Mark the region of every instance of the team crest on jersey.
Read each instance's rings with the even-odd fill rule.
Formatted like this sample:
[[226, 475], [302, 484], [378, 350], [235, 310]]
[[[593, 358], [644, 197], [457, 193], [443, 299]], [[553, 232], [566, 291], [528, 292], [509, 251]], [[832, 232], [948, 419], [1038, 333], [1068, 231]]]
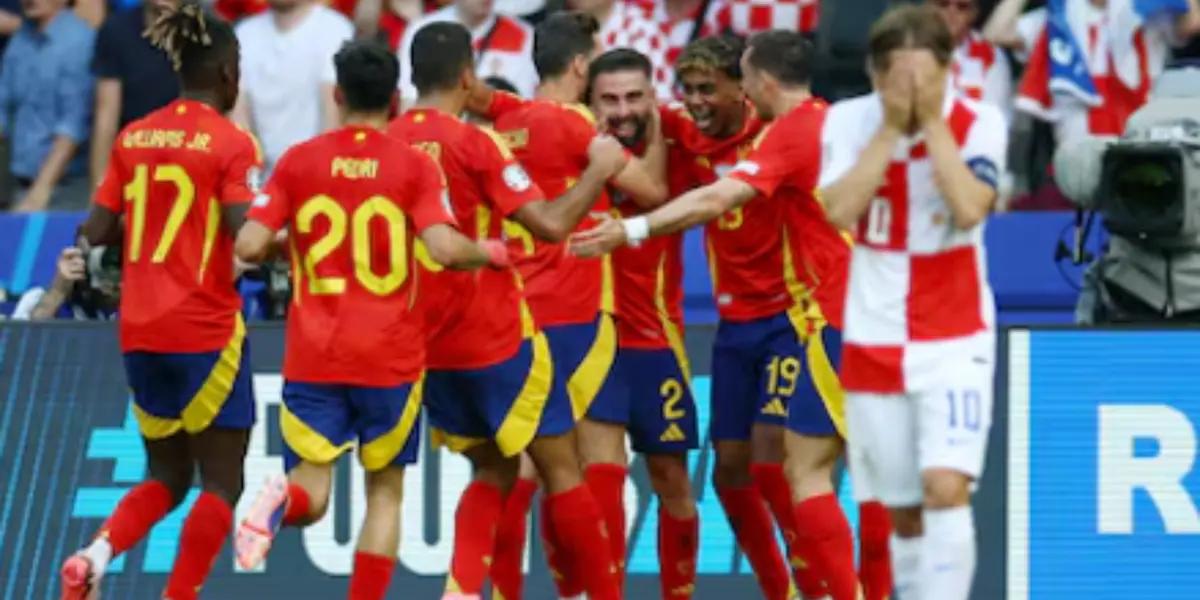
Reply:
[[503, 180], [510, 190], [520, 193], [529, 189], [532, 184], [531, 180], [526, 171], [519, 164], [511, 164], [504, 169], [502, 173]]

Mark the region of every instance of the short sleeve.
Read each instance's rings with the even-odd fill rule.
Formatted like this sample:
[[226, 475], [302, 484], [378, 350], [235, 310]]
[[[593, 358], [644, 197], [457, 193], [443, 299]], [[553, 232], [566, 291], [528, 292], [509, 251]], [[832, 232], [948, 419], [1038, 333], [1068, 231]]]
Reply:
[[849, 172], [856, 162], [859, 149], [854, 145], [852, 124], [847, 117], [853, 117], [852, 111], [845, 110], [851, 105], [843, 104], [836, 104], [828, 111], [821, 133], [821, 165], [817, 188], [823, 188], [832, 184]]
[[495, 121], [506, 114], [517, 110], [523, 107], [527, 101], [514, 94], [502, 91], [497, 91], [492, 94], [492, 98], [485, 115], [482, 115], [488, 120]]
[[770, 196], [781, 186], [795, 169], [797, 158], [794, 154], [798, 145], [789, 143], [795, 132], [789, 132], [785, 122], [777, 121], [762, 131], [751, 153], [734, 167], [728, 176], [753, 186], [763, 196]]
[[504, 216], [508, 216], [527, 203], [544, 199], [544, 194], [516, 159], [501, 137], [489, 129], [483, 128], [479, 132], [478, 141], [473, 144], [476, 148], [474, 164], [478, 171], [486, 196]]
[[122, 43], [119, 37], [119, 26], [117, 22], [117, 16], [113, 15], [106, 19], [97, 33], [91, 67], [92, 74], [98, 78], [119, 79], [122, 75], [120, 48]]
[[123, 202], [121, 169], [120, 165], [119, 144], [114, 144], [110, 154], [105, 172], [94, 194], [94, 203], [109, 210], [114, 213], [119, 214], [123, 213]]
[[292, 210], [291, 204], [292, 200], [288, 194], [288, 174], [291, 169], [290, 153], [285, 153], [277, 163], [273, 171], [264, 191], [255, 195], [247, 215], [248, 219], [257, 221], [273, 231], [277, 231], [283, 228], [290, 218]]
[[967, 139], [962, 149], [962, 156], [967, 165], [977, 178], [994, 189], [998, 189], [1000, 177], [1006, 170], [1006, 154], [1008, 142], [1008, 128], [1001, 112], [994, 106], [981, 104], [977, 108], [976, 120], [968, 134]]
[[261, 178], [262, 159], [257, 147], [249, 134], [239, 131], [237, 143], [231, 151], [224, 168], [219, 193], [219, 202], [223, 205], [245, 204], [252, 201], [261, 191]]
[[411, 173], [410, 186], [406, 189], [411, 190], [410, 201], [406, 209], [415, 224], [417, 234], [434, 225], [443, 224], [456, 225], [455, 220], [452, 215], [444, 176], [435, 161], [423, 152], [412, 150], [410, 154]]

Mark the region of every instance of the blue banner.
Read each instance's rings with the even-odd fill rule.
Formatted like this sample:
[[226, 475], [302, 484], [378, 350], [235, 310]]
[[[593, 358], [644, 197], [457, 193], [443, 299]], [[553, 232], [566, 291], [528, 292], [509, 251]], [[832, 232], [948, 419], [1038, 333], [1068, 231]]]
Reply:
[[1101, 330], [1015, 331], [1009, 335], [1008, 599], [1015, 600], [1154, 598], [1158, 600], [1195, 599], [1200, 588], [1200, 467], [1196, 467], [1197, 427], [1200, 423], [1200, 331], [1164, 330], [1151, 331]]

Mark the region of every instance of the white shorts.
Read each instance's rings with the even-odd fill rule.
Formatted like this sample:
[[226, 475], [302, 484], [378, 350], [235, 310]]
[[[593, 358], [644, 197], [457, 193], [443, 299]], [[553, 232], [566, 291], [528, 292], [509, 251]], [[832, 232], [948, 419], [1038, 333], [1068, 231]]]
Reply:
[[889, 506], [920, 506], [923, 499], [922, 471], [933, 468], [951, 469], [977, 479], [982, 471], [992, 417], [995, 367], [993, 353], [989, 353], [985, 362], [976, 354], [968, 353], [946, 358], [939, 369], [941, 375], [919, 390], [904, 394], [846, 393], [846, 423], [848, 438], [848, 461], [855, 498], [859, 501], [877, 499]]

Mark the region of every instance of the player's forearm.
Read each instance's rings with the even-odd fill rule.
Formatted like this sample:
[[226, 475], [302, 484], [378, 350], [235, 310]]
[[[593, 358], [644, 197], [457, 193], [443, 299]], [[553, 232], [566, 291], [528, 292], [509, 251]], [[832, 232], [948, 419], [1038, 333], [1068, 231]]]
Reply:
[[44, 161], [31, 187], [31, 196], [42, 198], [41, 206], [31, 207], [38, 210], [45, 209], [51, 199], [54, 190], [61, 179], [77, 147], [77, 143], [68, 137], [59, 135], [55, 138], [50, 152]]
[[692, 190], [663, 205], [646, 215], [650, 236], [668, 235], [715, 219], [738, 204], [735, 198], [722, 191], [722, 184], [728, 180], [723, 179], [712, 184]]
[[606, 177], [599, 169], [589, 166], [575, 184], [563, 194], [552, 201], [543, 204], [541, 213], [523, 223], [535, 236], [544, 241], [555, 243], [564, 241], [590, 211], [604, 189]]
[[899, 132], [885, 126], [881, 126], [861, 154], [853, 167], [839, 179], [819, 190], [819, 196], [826, 209], [827, 218], [841, 229], [850, 229], [856, 224], [883, 183], [894, 148], [900, 137]]
[[1022, 43], [1018, 30], [1017, 23], [1027, 4], [1027, 0], [1002, 0], [996, 7], [987, 21], [982, 32], [984, 37], [990, 42], [1010, 49], [1019, 50]]
[[431, 252], [431, 256], [435, 261], [449, 269], [467, 271], [479, 269], [489, 263], [489, 257], [486, 250], [479, 244], [459, 235], [461, 239], [456, 241], [452, 248], [444, 249], [439, 252]]
[[30, 313], [30, 320], [35, 321], [53, 319], [60, 308], [67, 298], [67, 294], [65, 293], [56, 286], [52, 286], [44, 292]]
[[647, 179], [647, 191], [641, 197], [635, 196], [635, 201], [644, 208], [650, 208], [661, 204], [669, 199], [669, 191], [666, 184], [667, 150], [666, 145], [661, 136], [657, 136], [647, 147], [643, 155], [632, 163], [632, 167], [640, 169]]
[[985, 219], [995, 199], [996, 191], [990, 186], [979, 180], [962, 159], [959, 148], [948, 126], [942, 121], [938, 120], [925, 128], [926, 143], [932, 165], [935, 184], [950, 210], [955, 226], [961, 229], [970, 229]]

